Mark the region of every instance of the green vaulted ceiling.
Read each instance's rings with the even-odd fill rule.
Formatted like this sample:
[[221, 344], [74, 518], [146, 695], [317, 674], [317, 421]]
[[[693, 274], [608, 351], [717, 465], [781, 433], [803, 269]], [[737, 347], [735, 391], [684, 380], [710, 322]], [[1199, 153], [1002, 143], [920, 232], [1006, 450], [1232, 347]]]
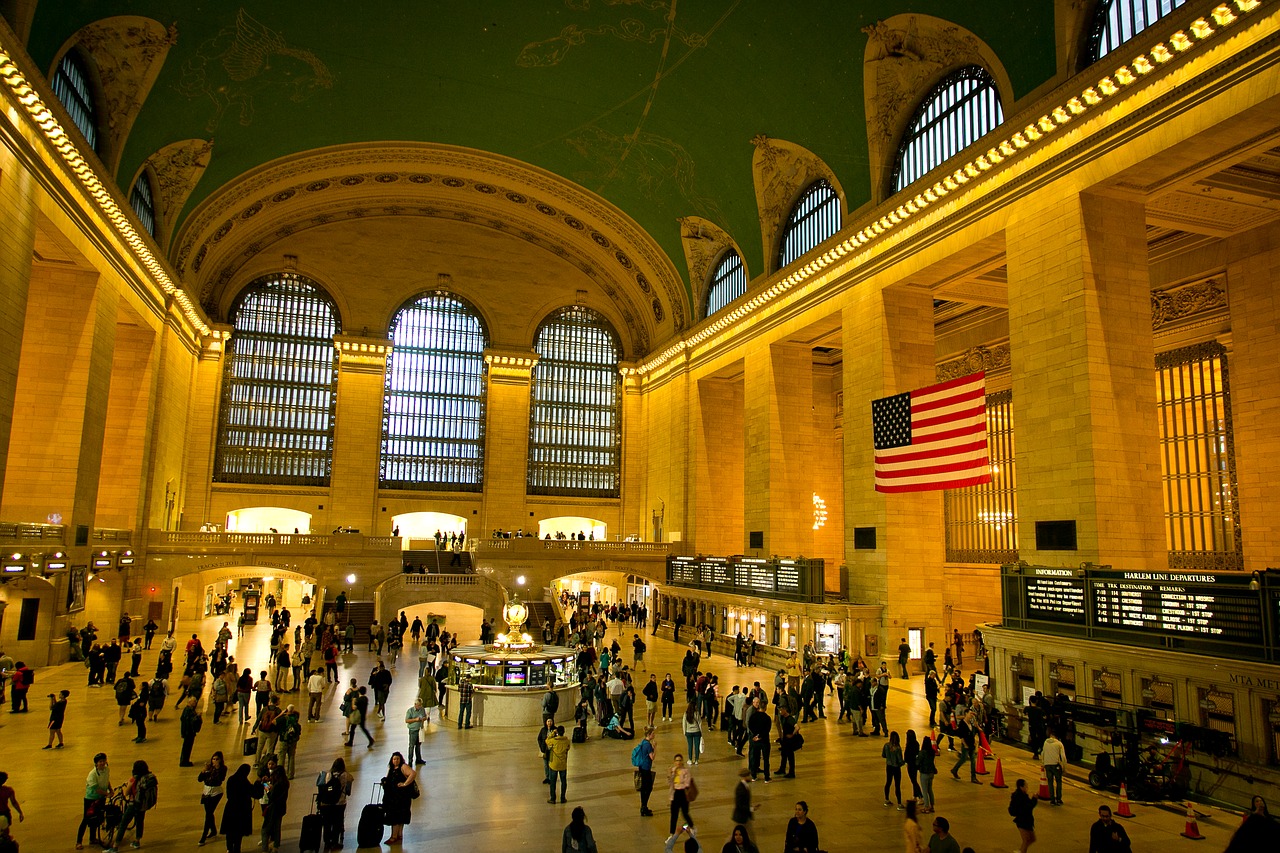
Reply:
[[764, 134], [809, 148], [835, 172], [853, 210], [871, 198], [863, 99], [864, 27], [898, 14], [916, 13], [951, 20], [983, 39], [1001, 59], [1019, 98], [1055, 73], [1053, 0], [977, 4], [945, 0], [497, 0], [336, 2], [323, 0], [40, 0], [27, 47], [39, 66], [48, 70], [63, 44], [87, 24], [113, 15], [141, 15], [176, 26], [177, 40], [126, 142], [117, 177], [124, 189], [147, 156], [177, 139], [214, 138], [212, 158], [185, 211], [247, 171], [276, 158], [328, 145], [385, 140], [438, 142], [481, 149], [521, 160], [561, 175], [604, 197], [637, 220], [685, 273], [677, 217], [699, 215], [719, 224], [740, 244], [754, 273], [764, 265], [751, 169], [753, 136]]

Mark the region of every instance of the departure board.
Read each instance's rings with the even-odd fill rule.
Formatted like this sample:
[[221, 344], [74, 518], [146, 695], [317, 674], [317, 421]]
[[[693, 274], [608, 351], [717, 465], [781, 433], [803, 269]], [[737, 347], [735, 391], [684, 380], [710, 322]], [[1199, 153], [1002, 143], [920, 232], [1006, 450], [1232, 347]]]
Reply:
[[1031, 577], [1027, 578], [1025, 583], [1026, 597], [1026, 618], [1084, 625], [1086, 621], [1086, 580], [1082, 577], [1077, 577], [1074, 569], [1036, 569]]
[[1248, 577], [1170, 572], [1092, 572], [1090, 579], [1095, 627], [1102, 628], [1157, 632], [1167, 635], [1241, 643], [1262, 643], [1263, 625], [1260, 595], [1248, 588]]
[[776, 571], [777, 590], [780, 592], [797, 594], [801, 592], [801, 576], [799, 568], [795, 560], [784, 559], [779, 561]]
[[774, 569], [767, 560], [754, 558], [744, 558], [739, 561], [738, 568], [738, 586], [765, 591], [772, 591], [774, 587]]

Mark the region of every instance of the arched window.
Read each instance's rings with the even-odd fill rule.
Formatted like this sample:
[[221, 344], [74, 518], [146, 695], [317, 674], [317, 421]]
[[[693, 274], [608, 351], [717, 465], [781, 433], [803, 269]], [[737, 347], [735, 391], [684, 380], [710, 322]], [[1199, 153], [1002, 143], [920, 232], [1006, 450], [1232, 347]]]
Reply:
[[1092, 64], [1125, 43], [1160, 19], [1169, 15], [1176, 9], [1184, 5], [1187, 0], [1100, 0], [1096, 10], [1089, 46], [1088, 64]]
[[999, 93], [993, 80], [986, 70], [979, 66], [967, 66], [952, 73], [938, 84], [924, 100], [911, 120], [898, 152], [893, 171], [892, 182], [893, 192], [898, 192], [963, 150], [1002, 123], [1004, 118]]
[[130, 193], [130, 205], [148, 233], [154, 238], [156, 234], [156, 218], [154, 200], [151, 183], [147, 174], [144, 170], [139, 175]]
[[57, 67], [53, 81], [53, 90], [74, 123], [91, 147], [96, 151], [98, 143], [98, 116], [90, 86], [88, 70], [82, 58], [73, 50], [66, 53]]
[[393, 319], [390, 332], [393, 349], [387, 363], [381, 452], [380, 481], [381, 487], [428, 490], [480, 491], [482, 486], [486, 390], [483, 352], [489, 340], [478, 311], [466, 301], [447, 292], [435, 291], [417, 297], [404, 305]]
[[840, 199], [832, 186], [826, 179], [820, 179], [809, 186], [791, 210], [780, 240], [778, 264], [780, 269], [786, 266], [837, 233], [841, 226]]
[[735, 299], [743, 295], [746, 289], [746, 274], [741, 257], [735, 249], [731, 248], [725, 251], [715, 269], [710, 277], [704, 316], [710, 316], [723, 308]]
[[234, 329], [228, 349], [214, 479], [223, 482], [318, 486], [328, 485], [331, 471], [336, 381], [336, 349], [332, 338], [340, 330], [335, 305], [316, 283], [295, 274], [277, 274], [254, 281], [238, 298], [230, 313]]
[[618, 497], [620, 490], [621, 448], [621, 395], [619, 370], [620, 346], [615, 333], [605, 318], [587, 307], [571, 306], [556, 311], [539, 328], [534, 347], [540, 359], [533, 370], [527, 491], [531, 494], [600, 497]]

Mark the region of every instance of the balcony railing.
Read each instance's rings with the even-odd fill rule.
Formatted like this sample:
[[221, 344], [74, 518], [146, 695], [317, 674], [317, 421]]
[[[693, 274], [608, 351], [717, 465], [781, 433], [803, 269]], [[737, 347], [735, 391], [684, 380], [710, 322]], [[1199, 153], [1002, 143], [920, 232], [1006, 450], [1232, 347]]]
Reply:
[[0, 522], [0, 544], [6, 545], [65, 545], [67, 527], [63, 525]]
[[666, 556], [671, 548], [667, 543], [645, 542], [625, 542], [566, 540], [550, 540], [525, 537], [510, 539], [482, 539], [474, 540], [474, 550], [479, 556], [489, 552], [515, 552], [529, 554], [540, 552], [583, 552], [612, 556], [627, 555]]
[[368, 536], [357, 533], [319, 534], [217, 532], [189, 531], [167, 531], [153, 530], [148, 533], [150, 548], [163, 547], [196, 548], [200, 549], [223, 548], [230, 550], [246, 548], [266, 548], [284, 551], [314, 550], [319, 551], [359, 551], [391, 554], [401, 551], [402, 538], [390, 536]]

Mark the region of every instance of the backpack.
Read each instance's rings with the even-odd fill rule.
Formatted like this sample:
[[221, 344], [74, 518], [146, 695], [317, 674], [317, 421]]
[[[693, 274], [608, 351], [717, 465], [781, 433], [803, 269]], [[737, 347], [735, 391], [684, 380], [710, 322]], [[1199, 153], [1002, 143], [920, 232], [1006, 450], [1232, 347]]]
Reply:
[[158, 780], [154, 773], [146, 773], [138, 782], [136, 798], [144, 812], [154, 808], [157, 802], [158, 794]]
[[262, 732], [271, 733], [276, 730], [276, 715], [268, 706], [268, 710], [264, 711], [259, 727]]
[[290, 715], [285, 715], [281, 724], [280, 738], [286, 743], [295, 743], [299, 740], [301, 731], [301, 725]]
[[636, 745], [633, 749], [631, 755], [631, 762], [634, 767], [640, 767], [642, 762], [643, 755], [642, 748], [642, 743]]
[[317, 796], [319, 805], [336, 805], [341, 797], [342, 791], [342, 780], [340, 776], [336, 774], [330, 773], [321, 775], [323, 776], [327, 775], [328, 779], [321, 781], [318, 785], [319, 790]]
[[126, 678], [115, 683], [115, 693], [117, 700], [131, 698], [132, 691], [132, 683]]

